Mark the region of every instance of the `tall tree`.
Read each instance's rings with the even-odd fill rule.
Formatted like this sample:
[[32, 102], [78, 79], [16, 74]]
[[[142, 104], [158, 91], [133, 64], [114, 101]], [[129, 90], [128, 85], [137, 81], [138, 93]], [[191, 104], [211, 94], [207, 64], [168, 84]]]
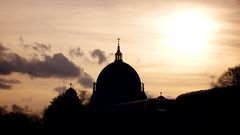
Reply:
[[230, 68], [228, 68], [228, 70], [221, 74], [217, 80], [217, 81], [212, 84], [213, 87], [227, 87], [236, 86], [240, 86], [240, 65]]

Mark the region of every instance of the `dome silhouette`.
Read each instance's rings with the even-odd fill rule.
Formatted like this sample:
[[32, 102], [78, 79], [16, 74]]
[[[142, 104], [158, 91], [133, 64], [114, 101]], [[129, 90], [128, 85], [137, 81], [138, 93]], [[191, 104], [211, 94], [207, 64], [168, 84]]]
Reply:
[[72, 88], [71, 87], [67, 90], [66, 91], [65, 93], [66, 97], [77, 97], [77, 95], [76, 91]]
[[160, 92], [160, 96], [157, 97], [157, 99], [165, 100], [166, 99], [162, 94], [162, 92]]
[[144, 86], [141, 82], [140, 78], [134, 68], [129, 65], [122, 60], [122, 54], [120, 50], [119, 41], [118, 39], [118, 47], [117, 51], [115, 55], [115, 61], [112, 63], [106, 66], [100, 73], [97, 79], [97, 81], [94, 85], [93, 92], [90, 103], [91, 106], [99, 107], [117, 104], [120, 103], [146, 99], [146, 96], [144, 90]]

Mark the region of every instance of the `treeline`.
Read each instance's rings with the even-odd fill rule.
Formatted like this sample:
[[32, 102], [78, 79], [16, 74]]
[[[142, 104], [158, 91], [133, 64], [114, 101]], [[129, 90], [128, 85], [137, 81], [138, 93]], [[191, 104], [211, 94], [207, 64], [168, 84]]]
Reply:
[[3, 133], [9, 134], [14, 133], [27, 133], [32, 134], [36, 133], [34, 132], [35, 130], [40, 131], [42, 131], [43, 126], [42, 117], [42, 113], [40, 112], [35, 112], [28, 107], [29, 106], [23, 107], [13, 104], [10, 109], [6, 106], [0, 107], [0, 131]]

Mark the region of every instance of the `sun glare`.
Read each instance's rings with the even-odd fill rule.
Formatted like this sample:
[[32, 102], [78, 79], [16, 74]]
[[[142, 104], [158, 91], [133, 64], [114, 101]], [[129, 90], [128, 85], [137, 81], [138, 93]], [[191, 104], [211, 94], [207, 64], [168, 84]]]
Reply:
[[200, 53], [204, 48], [205, 50], [208, 43], [211, 38], [211, 34], [214, 30], [216, 26], [214, 22], [208, 15], [203, 13], [203, 12], [198, 11], [194, 11], [186, 10], [188, 11], [183, 11], [167, 16], [164, 20], [163, 26], [163, 30], [166, 42], [166, 44], [170, 46], [171, 48], [176, 50], [178, 53], [193, 54]]

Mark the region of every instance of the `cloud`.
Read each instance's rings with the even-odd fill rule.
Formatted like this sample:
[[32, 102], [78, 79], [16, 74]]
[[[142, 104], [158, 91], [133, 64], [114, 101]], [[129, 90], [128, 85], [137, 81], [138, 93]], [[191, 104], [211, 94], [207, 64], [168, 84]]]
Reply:
[[7, 51], [8, 49], [5, 47], [0, 43], [0, 54], [3, 52]]
[[70, 49], [69, 54], [71, 57], [79, 57], [84, 55], [84, 52], [80, 50], [82, 49], [79, 47], [77, 48]]
[[51, 52], [51, 45], [49, 44], [47, 44], [35, 42], [31, 44], [25, 44], [25, 42], [22, 36], [21, 35], [19, 39], [20, 45], [21, 46], [25, 49], [32, 49], [34, 51], [33, 55], [37, 57], [40, 53], [41, 56], [45, 56], [48, 52]]
[[92, 58], [98, 58], [98, 64], [100, 64], [104, 63], [107, 59], [106, 55], [105, 57], [105, 52], [99, 49], [96, 49], [92, 52], [91, 53]]
[[93, 84], [94, 81], [92, 77], [87, 73], [83, 71], [80, 73], [82, 73], [80, 78], [78, 79], [78, 83], [84, 87], [85, 88], [91, 88]]
[[[78, 78], [78, 83], [80, 83], [84, 88], [88, 88], [92, 87], [93, 79], [87, 72], [85, 72], [83, 68], [77, 66], [61, 53], [56, 53], [52, 55], [54, 56], [46, 55], [45, 55], [43, 60], [37, 59], [38, 58], [30, 59], [30, 60], [23, 57], [15, 53], [11, 52], [1, 44], [0, 45], [0, 75], [10, 75], [11, 73], [16, 72], [20, 73], [27, 74], [31, 77], [49, 78], [50, 77], [67, 79], [65, 78]], [[5, 89], [11, 89], [12, 85], [11, 84], [21, 83], [16, 80], [12, 80], [0, 79], [0, 88]], [[55, 91], [61, 91], [59, 86], [59, 88]]]
[[30, 45], [24, 43], [24, 40], [22, 36], [19, 37], [20, 46], [24, 47], [24, 49], [26, 49], [30, 47]]
[[79, 69], [75, 64], [70, 61], [61, 53], [57, 53], [52, 56], [46, 56], [44, 61], [37, 60], [33, 60], [24, 64], [26, 65], [23, 71], [31, 75], [31, 76], [40, 77], [55, 77], [59, 78], [72, 77], [76, 77], [80, 74]]
[[11, 89], [12, 88], [12, 84], [17, 84], [22, 83], [18, 80], [14, 79], [8, 79], [0, 78], [0, 89]]
[[63, 94], [67, 89], [67, 87], [65, 86], [61, 86], [63, 87], [58, 87], [54, 88], [54, 91], [58, 92], [59, 94]]
[[0, 62], [0, 74], [5, 75], [12, 74], [10, 73], [15, 72], [24, 73], [29, 75], [32, 77], [40, 77], [44, 78], [53, 77], [59, 78], [74, 77], [78, 77], [80, 74], [80, 69], [82, 69], [78, 67], [66, 57], [61, 53], [57, 53], [52, 56], [46, 55], [43, 60], [35, 59], [28, 60], [21, 56], [15, 53], [8, 52], [4, 51], [6, 52], [1, 53]]
[[42, 54], [45, 54], [48, 50], [50, 53], [51, 49], [51, 45], [50, 44], [46, 45], [47, 44], [39, 43], [35, 42], [33, 46], [32, 45], [32, 49]]

